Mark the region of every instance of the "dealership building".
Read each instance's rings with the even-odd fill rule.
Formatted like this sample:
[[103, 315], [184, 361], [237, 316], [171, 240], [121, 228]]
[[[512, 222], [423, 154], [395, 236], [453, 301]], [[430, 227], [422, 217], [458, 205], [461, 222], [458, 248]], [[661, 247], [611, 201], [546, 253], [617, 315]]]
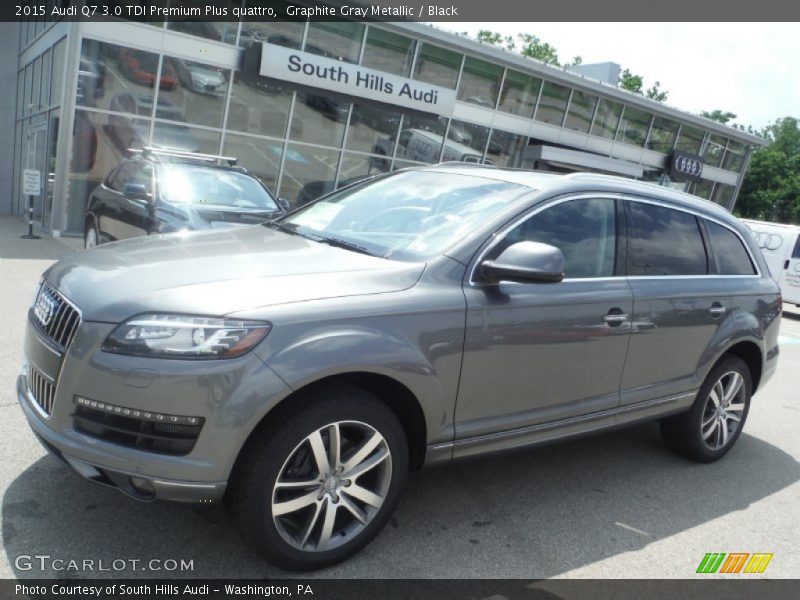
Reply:
[[8, 141], [0, 149], [0, 213], [24, 214], [27, 203], [21, 180], [26, 168], [40, 171], [43, 189], [34, 199], [35, 222], [52, 235], [83, 235], [83, 212], [91, 192], [133, 147], [155, 146], [234, 157], [276, 194], [298, 204], [358, 178], [414, 165], [454, 160], [557, 172], [592, 171], [651, 181], [680, 189], [733, 208], [751, 152], [765, 142], [760, 138], [616, 88], [617, 66], [612, 64], [581, 66], [574, 72], [554, 67], [420, 23], [131, 22], [113, 21], [87, 23], [33, 20], [0, 24], [0, 46], [8, 57], [0, 68], [6, 99], [0, 106], [0, 134]]

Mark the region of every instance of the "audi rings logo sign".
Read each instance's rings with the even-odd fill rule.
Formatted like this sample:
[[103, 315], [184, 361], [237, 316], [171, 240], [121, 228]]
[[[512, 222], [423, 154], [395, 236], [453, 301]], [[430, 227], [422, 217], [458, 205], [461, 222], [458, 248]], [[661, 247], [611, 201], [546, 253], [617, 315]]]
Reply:
[[761, 250], [767, 250], [773, 252], [781, 248], [783, 244], [783, 239], [780, 235], [763, 231], [752, 230], [752, 235]]
[[669, 175], [671, 179], [678, 181], [692, 180], [696, 181], [700, 179], [702, 174], [703, 166], [702, 158], [699, 156], [679, 151], [674, 151], [670, 157], [669, 168]]
[[52, 319], [56, 309], [56, 301], [52, 298], [43, 290], [39, 295], [34, 306], [34, 314], [41, 325], [41, 326], [46, 327]]

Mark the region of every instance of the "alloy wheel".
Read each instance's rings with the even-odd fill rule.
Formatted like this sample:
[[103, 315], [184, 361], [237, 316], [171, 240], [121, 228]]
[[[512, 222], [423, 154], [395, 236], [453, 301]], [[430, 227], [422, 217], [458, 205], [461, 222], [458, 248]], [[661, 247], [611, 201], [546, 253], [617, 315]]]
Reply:
[[729, 371], [720, 377], [712, 388], [705, 405], [701, 422], [701, 431], [704, 443], [710, 450], [717, 450], [726, 446], [733, 438], [735, 434], [740, 427], [745, 408], [745, 398], [744, 379], [738, 371]]
[[321, 552], [334, 549], [357, 537], [377, 515], [385, 499], [391, 482], [392, 461], [388, 443], [379, 432], [368, 424], [356, 421], [338, 421], [317, 429], [296, 446], [281, 468], [273, 488], [271, 506], [274, 523], [283, 540], [296, 549], [308, 552]]

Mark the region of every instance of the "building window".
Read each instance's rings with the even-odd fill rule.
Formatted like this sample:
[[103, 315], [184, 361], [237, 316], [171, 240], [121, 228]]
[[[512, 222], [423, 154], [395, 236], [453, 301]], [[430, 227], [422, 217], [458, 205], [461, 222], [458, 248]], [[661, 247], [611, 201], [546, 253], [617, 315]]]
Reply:
[[314, 54], [352, 63], [358, 63], [364, 32], [364, 25], [356, 22], [310, 22], [308, 28], [305, 51]]
[[590, 135], [593, 135], [613, 140], [616, 134], [622, 112], [622, 105], [604, 98], [600, 98]]
[[699, 155], [704, 137], [704, 131], [700, 129], [683, 124], [680, 129], [677, 141], [675, 145], [675, 149], [684, 152], [692, 154]]
[[215, 155], [219, 153], [221, 131], [192, 127], [172, 122], [161, 122], [156, 120], [153, 130], [152, 144], [155, 146], [189, 152]]
[[301, 206], [334, 189], [335, 177], [340, 155], [339, 150], [312, 147], [296, 144], [287, 144], [284, 160], [284, 170], [282, 175], [279, 195], [287, 199], [296, 206]]
[[277, 183], [284, 143], [280, 141], [268, 140], [250, 136], [227, 134], [225, 138], [222, 155], [237, 158], [238, 164], [244, 167], [252, 174], [258, 177], [274, 195], [277, 191]]
[[345, 98], [320, 89], [320, 92], [297, 92], [294, 104], [292, 121], [290, 126], [289, 137], [294, 140], [329, 146], [340, 147], [343, 140], [344, 132], [350, 109], [350, 102]]
[[730, 140], [726, 149], [722, 164], [722, 168], [726, 170], [732, 171], [737, 173], [741, 172], [744, 162], [745, 151], [746, 147], [744, 143], [736, 142]]
[[504, 69], [497, 65], [466, 56], [459, 86], [458, 99], [467, 102], [494, 109], [496, 105]]
[[713, 167], [719, 167], [721, 163], [727, 141], [721, 136], [714, 134], [709, 136], [702, 156], [704, 164]]
[[174, 57], [164, 56], [159, 81], [158, 107], [156, 117], [214, 128], [221, 127], [225, 102], [230, 75], [230, 71], [207, 64]]
[[638, 146], [643, 148], [653, 116], [652, 114], [625, 105], [619, 129], [617, 133], [616, 141]]
[[597, 96], [576, 90], [573, 91], [565, 124], [566, 128], [578, 131], [584, 133], [588, 133], [590, 128], [598, 100]]
[[427, 44], [422, 44], [417, 59], [414, 71], [414, 79], [451, 89], [455, 89], [462, 60], [462, 54]]
[[392, 106], [361, 100], [354, 103], [344, 147], [350, 150], [371, 153], [379, 152], [385, 154], [390, 153], [389, 149], [396, 140], [401, 120], [401, 112]]
[[713, 182], [708, 180], [702, 180], [695, 183], [691, 193], [695, 195], [704, 199], [710, 199], [711, 191], [713, 186]]
[[562, 125], [563, 120], [570, 94], [570, 88], [561, 85], [546, 81], [543, 86], [539, 102], [535, 116], [536, 120], [558, 126]]
[[528, 118], [532, 118], [542, 83], [541, 79], [520, 73], [509, 69], [506, 74], [500, 96], [499, 110]]
[[522, 153], [527, 141], [527, 137], [499, 130], [493, 130], [490, 136], [486, 154], [486, 162], [499, 167], [520, 167], [522, 159]]
[[647, 149], [666, 154], [672, 150], [677, 132], [678, 128], [678, 123], [674, 121], [658, 116], [654, 118], [647, 143]]
[[349, 185], [367, 177], [390, 171], [389, 166], [390, 160], [383, 156], [375, 155], [367, 155], [352, 153], [344, 153], [342, 158], [338, 183], [337, 188]]
[[51, 105], [56, 106], [60, 105], [62, 101], [62, 97], [64, 76], [64, 67], [65, 55], [66, 39], [61, 39], [53, 48], [51, 87]]
[[729, 185], [717, 182], [714, 187], [710, 200], [727, 208], [730, 208], [730, 204], [733, 197], [734, 190], [734, 186]]
[[441, 150], [444, 140], [444, 135], [447, 125], [447, 119], [420, 113], [405, 113], [403, 117], [401, 128], [396, 145], [396, 159], [425, 163], [434, 163], [439, 162]]
[[[244, 20], [238, 43], [240, 47], [247, 48], [255, 43], [266, 42], [294, 49], [301, 49], [305, 23], [299, 22], [248, 21]], [[247, 5], [258, 5], [265, 3], [248, 1]]]
[[365, 49], [363, 54], [362, 65], [366, 67], [401, 76], [408, 77], [410, 73], [416, 42], [410, 38], [370, 26], [367, 35]]
[[276, 137], [285, 137], [289, 112], [293, 93], [291, 87], [284, 82], [263, 77], [257, 74], [236, 71], [234, 77], [228, 112], [227, 129]]
[[[174, 31], [214, 41], [234, 44], [237, 30], [237, 21], [225, 22], [198, 21], [188, 20], [181, 20], [171, 20], [167, 22], [167, 28]], [[226, 7], [228, 14], [232, 14], [232, 8], [237, 7], [241, 5], [241, 0], [224, 0], [215, 4]]]
[[482, 163], [484, 152], [489, 136], [490, 128], [461, 121], [451, 120], [446, 142], [441, 161], [454, 161], [474, 163]]

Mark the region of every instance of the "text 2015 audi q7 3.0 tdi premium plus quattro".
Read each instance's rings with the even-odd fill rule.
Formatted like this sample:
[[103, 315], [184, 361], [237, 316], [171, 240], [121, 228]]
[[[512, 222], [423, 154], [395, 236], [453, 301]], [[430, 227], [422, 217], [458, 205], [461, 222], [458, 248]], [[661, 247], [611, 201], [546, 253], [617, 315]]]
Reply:
[[274, 563], [288, 569], [316, 568], [339, 561], [366, 545], [386, 523], [397, 503], [409, 469], [648, 420], [659, 420], [666, 444], [688, 458], [710, 463], [728, 452], [742, 431], [753, 394], [776, 369], [781, 296], [745, 226], [717, 205], [649, 184], [592, 174], [557, 175], [446, 164], [394, 173], [345, 187], [270, 223], [232, 230], [154, 236], [110, 244], [69, 256], [47, 270], [30, 313], [18, 396], [31, 426], [45, 445], [86, 479], [117, 488], [140, 500], [160, 499], [201, 503], [225, 498], [243, 532]]

